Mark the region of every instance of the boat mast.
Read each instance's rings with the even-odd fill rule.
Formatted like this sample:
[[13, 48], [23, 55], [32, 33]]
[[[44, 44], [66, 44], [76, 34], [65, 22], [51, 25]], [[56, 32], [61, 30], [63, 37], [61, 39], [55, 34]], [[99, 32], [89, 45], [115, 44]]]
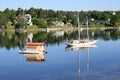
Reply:
[[78, 39], [80, 42], [80, 27], [79, 16], [79, 11], [78, 13], [78, 33], [79, 39]]
[[86, 20], [87, 32], [87, 37], [89, 41], [89, 35], [88, 24], [88, 17], [86, 17], [87, 21]]

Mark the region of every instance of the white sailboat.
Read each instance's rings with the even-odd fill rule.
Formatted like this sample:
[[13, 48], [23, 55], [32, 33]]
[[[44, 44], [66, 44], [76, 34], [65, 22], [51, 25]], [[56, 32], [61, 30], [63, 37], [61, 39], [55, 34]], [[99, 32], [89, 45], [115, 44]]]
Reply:
[[78, 40], [74, 40], [68, 41], [67, 40], [66, 45], [71, 46], [84, 47], [88, 47], [96, 43], [98, 41], [96, 40], [89, 40], [89, 36], [88, 33], [89, 35], [88, 28], [88, 18], [86, 23], [87, 27], [87, 35], [88, 39], [86, 40], [80, 40], [80, 30], [79, 17], [79, 13], [78, 15], [78, 29], [79, 39]]

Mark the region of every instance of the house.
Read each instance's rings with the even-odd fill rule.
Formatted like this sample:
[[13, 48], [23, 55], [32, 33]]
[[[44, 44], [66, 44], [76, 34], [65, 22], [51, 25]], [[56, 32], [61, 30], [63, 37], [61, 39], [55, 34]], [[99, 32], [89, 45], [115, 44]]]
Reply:
[[52, 23], [56, 26], [64, 26], [64, 22], [60, 21], [56, 21]]
[[26, 20], [28, 26], [29, 25], [33, 25], [32, 18], [30, 14], [26, 14], [22, 15], [20, 14], [19, 13], [18, 18], [22, 18]]
[[27, 14], [25, 15], [27, 22], [28, 25], [33, 25], [32, 20], [32, 18], [30, 14]]

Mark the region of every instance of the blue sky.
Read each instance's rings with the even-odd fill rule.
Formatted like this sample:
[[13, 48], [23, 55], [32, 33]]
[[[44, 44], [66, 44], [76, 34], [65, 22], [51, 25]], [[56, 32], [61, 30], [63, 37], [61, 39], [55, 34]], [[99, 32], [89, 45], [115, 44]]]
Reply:
[[28, 9], [32, 7], [36, 8], [51, 9], [56, 10], [71, 11], [79, 11], [83, 10], [84, 11], [93, 10], [104, 11], [108, 10], [107, 11], [109, 10], [110, 12], [111, 10], [114, 11], [120, 10], [120, 0], [0, 0], [0, 10], [2, 11], [7, 8], [14, 9], [18, 9], [19, 7], [24, 9]]

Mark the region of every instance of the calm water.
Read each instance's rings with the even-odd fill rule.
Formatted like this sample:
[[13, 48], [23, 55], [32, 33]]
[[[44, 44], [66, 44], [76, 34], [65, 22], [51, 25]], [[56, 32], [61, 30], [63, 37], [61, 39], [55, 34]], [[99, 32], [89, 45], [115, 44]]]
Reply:
[[[37, 62], [33, 62], [27, 61], [27, 57], [24, 55], [18, 53], [19, 49], [24, 48], [24, 45], [20, 42], [22, 42], [26, 39], [25, 35], [21, 34], [12, 34], [8, 36], [7, 32], [3, 35], [1, 32], [0, 41], [0, 80], [119, 80], [120, 76], [120, 41], [119, 36], [120, 38], [119, 31], [110, 31], [112, 30], [109, 31], [95, 31], [94, 39], [98, 39], [98, 42], [95, 44], [99, 47], [95, 48], [91, 48], [75, 50], [66, 50], [66, 46], [64, 42], [65, 38], [66, 40], [67, 38], [68, 40], [69, 35], [64, 34], [64, 36], [54, 37], [55, 40], [53, 40], [53, 33], [49, 33], [51, 34], [46, 33], [44, 34], [39, 33], [35, 33], [34, 36], [34, 37], [38, 36], [38, 40], [34, 39], [33, 41], [43, 41], [42, 40], [46, 41], [47, 45], [46, 44], [45, 48], [48, 52], [45, 56], [45, 61]], [[70, 37], [69, 39], [72, 38], [72, 39], [77, 37]], [[72, 36], [76, 34], [74, 33], [70, 34], [72, 35]], [[40, 38], [43, 37], [43, 36], [40, 35], [44, 35], [44, 38]], [[108, 37], [108, 32], [109, 32], [109, 36]], [[46, 35], [45, 34], [48, 34], [46, 37]], [[21, 46], [22, 44], [22, 48]]]

